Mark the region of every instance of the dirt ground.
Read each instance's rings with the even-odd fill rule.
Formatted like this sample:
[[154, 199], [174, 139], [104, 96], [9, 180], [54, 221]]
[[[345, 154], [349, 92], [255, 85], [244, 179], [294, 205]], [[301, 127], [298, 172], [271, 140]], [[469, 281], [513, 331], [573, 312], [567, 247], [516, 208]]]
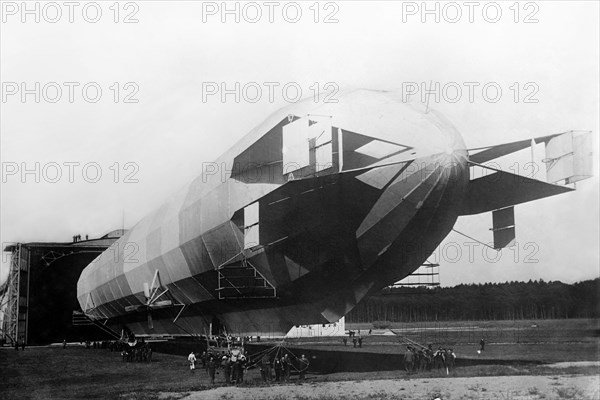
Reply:
[[[60, 344], [52, 346], [29, 347], [24, 351], [0, 347], [0, 399], [103, 399], [144, 400], [207, 399], [330, 400], [335, 399], [368, 400], [418, 399], [422, 400], [519, 399], [537, 400], [542, 399], [600, 399], [600, 339], [596, 336], [584, 334], [579, 337], [571, 333], [562, 336], [579, 341], [538, 342], [534, 343], [500, 343], [491, 341], [483, 356], [493, 363], [458, 366], [447, 375], [442, 371], [425, 371], [408, 376], [399, 365], [389, 369], [383, 368], [361, 372], [343, 372], [321, 373], [316, 370], [307, 374], [307, 380], [300, 382], [297, 375], [292, 375], [291, 383], [264, 385], [258, 369], [249, 369], [241, 386], [225, 386], [223, 374], [218, 374], [215, 385], [210, 383], [206, 372], [202, 370], [190, 371], [186, 356], [156, 352], [151, 362], [123, 362], [119, 354], [105, 349], [86, 349], [79, 344], [69, 344], [65, 350]], [[352, 353], [371, 352], [400, 354], [404, 347], [392, 335], [387, 343], [383, 336], [367, 339], [363, 349], [344, 348], [340, 341], [304, 344], [305, 347], [326, 348], [331, 347]], [[457, 342], [455, 347], [462, 358], [475, 353], [476, 344]], [[556, 332], [574, 324], [572, 320], [560, 325], [554, 322]], [[544, 361], [534, 363], [518, 361], [523, 359]], [[292, 342], [291, 349], [300, 344]]]
[[[422, 379], [372, 380], [307, 383], [266, 387], [222, 387], [205, 391], [191, 393], [180, 398], [187, 400], [212, 399], [242, 400], [251, 399], [331, 399], [335, 398], [346, 399], [440, 399], [444, 400], [455, 399], [525, 399], [529, 400], [546, 399], [600, 399], [600, 377], [596, 375], [552, 375], [544, 376], [465, 377]], [[172, 393], [162, 393], [162, 398], [180, 397]]]

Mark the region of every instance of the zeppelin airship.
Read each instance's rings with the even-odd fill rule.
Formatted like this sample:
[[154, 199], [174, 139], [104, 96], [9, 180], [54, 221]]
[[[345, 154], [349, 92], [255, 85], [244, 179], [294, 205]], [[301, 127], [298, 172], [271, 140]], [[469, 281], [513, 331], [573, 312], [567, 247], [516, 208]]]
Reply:
[[[492, 212], [494, 247], [499, 249], [513, 244], [515, 234], [514, 205], [574, 190], [572, 183], [592, 175], [591, 132], [566, 132], [470, 150], [457, 130], [442, 114], [422, 105], [404, 101], [401, 93], [370, 90], [353, 90], [339, 94], [335, 103], [316, 103], [310, 99], [287, 106], [268, 117], [216, 161], [199, 165], [199, 176], [139, 222], [83, 270], [77, 285], [77, 297], [83, 312], [93, 320], [120, 331], [125, 328], [138, 335], [195, 335], [222, 330], [248, 335], [282, 336], [294, 325], [331, 323], [340, 319], [365, 297], [407, 276], [420, 267], [452, 229], [459, 216]], [[494, 166], [493, 160], [543, 142], [546, 180], [516, 175]], [[472, 177], [471, 170], [476, 167], [487, 170], [482, 176]]]

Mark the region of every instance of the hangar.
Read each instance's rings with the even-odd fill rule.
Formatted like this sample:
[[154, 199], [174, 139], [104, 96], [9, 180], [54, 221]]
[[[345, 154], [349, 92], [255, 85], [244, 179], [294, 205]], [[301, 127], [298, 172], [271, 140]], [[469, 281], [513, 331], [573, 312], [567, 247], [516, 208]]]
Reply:
[[73, 311], [80, 309], [76, 295], [77, 281], [84, 267], [124, 234], [125, 230], [119, 229], [110, 232], [99, 238], [90, 239], [86, 236], [82, 240], [81, 235], [74, 235], [72, 242], [45, 242], [13, 243], [5, 246], [4, 251], [10, 255], [10, 268], [7, 280], [0, 285], [0, 340], [3, 344], [12, 345], [17, 341], [24, 342], [28, 345], [37, 345], [60, 342], [64, 339], [71, 341], [80, 341], [92, 334], [97, 338], [99, 333], [97, 328], [89, 324], [78, 325], [73, 323]]

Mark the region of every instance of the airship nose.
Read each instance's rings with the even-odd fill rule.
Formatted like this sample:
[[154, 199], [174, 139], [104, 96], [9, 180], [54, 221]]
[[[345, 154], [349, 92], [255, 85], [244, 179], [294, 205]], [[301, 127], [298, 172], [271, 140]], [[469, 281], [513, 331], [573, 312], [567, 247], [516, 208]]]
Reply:
[[435, 121], [437, 126], [441, 128], [439, 131], [438, 142], [440, 144], [433, 143], [437, 150], [434, 152], [440, 154], [439, 161], [445, 169], [459, 169], [456, 172], [462, 173], [467, 168], [468, 154], [465, 143], [461, 134], [455, 127], [440, 114], [434, 112]]

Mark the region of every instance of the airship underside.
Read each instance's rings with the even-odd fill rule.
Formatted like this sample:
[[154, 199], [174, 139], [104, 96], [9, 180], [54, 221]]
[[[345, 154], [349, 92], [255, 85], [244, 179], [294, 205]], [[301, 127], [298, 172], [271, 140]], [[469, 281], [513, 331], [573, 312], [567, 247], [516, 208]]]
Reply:
[[[590, 133], [569, 132], [536, 138], [534, 143], [546, 143], [546, 164], [549, 183], [505, 172], [484, 163], [532, 145], [528, 140], [468, 151], [459, 132], [441, 115], [418, 104], [405, 103], [395, 92], [356, 90], [341, 95], [337, 103], [321, 104], [305, 101], [280, 109], [215, 162], [204, 164], [201, 175], [131, 229], [83, 271], [78, 283], [78, 299], [82, 309], [91, 319], [102, 321], [118, 330], [125, 326], [137, 335], [182, 335], [207, 333], [210, 326], [248, 335], [283, 335], [294, 325], [336, 322], [366, 296], [407, 276], [421, 266], [454, 226], [458, 216], [494, 212], [494, 239], [497, 249], [511, 244], [514, 237], [513, 205], [573, 190], [556, 182], [569, 183], [591, 176]], [[490, 170], [486, 176], [470, 179], [470, 169], [476, 166]]]

